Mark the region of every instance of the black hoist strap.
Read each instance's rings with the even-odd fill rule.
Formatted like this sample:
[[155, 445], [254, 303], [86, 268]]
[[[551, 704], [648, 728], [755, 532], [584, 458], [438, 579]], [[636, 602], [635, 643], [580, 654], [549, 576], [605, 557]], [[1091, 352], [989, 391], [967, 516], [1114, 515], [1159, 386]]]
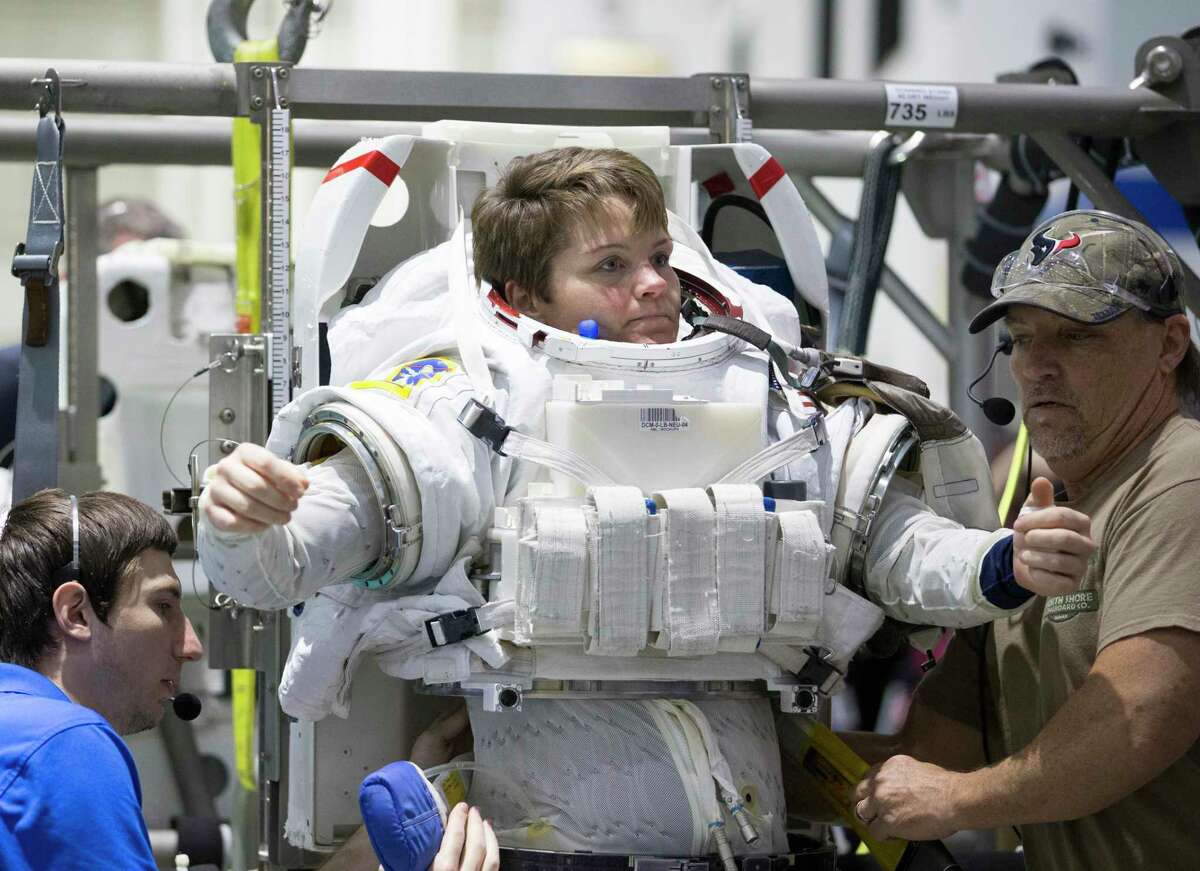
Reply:
[[11, 269], [25, 289], [25, 302], [19, 371], [16, 440], [14, 459], [14, 502], [40, 489], [56, 486], [58, 475], [59, 294], [58, 281], [58, 261], [63, 249], [64, 223], [62, 154], [64, 127], [60, 111], [61, 84], [55, 70], [47, 70], [47, 96], [39, 105], [35, 164], [26, 241], [17, 245]]

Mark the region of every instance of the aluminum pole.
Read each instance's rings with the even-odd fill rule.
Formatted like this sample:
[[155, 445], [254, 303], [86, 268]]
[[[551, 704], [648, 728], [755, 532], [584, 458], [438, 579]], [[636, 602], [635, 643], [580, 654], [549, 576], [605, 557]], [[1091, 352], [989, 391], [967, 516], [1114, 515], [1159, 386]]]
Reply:
[[[714, 102], [710, 77], [579, 76], [297, 68], [290, 89], [291, 108], [297, 117], [361, 120], [435, 120], [448, 117], [532, 123], [699, 125], [706, 122]], [[1125, 89], [1015, 83], [957, 83], [958, 111], [954, 132], [976, 133], [1045, 130], [1105, 136], [1141, 135], [1173, 122], [1193, 120], [1197, 114], [1149, 88]], [[81, 85], [65, 89], [65, 104], [71, 112], [232, 116], [250, 111], [238, 101], [237, 75], [233, 66], [67, 60], [54, 62], [64, 80], [80, 80]], [[884, 83], [818, 79], [802, 80], [764, 78], [752, 81], [754, 122], [757, 128], [871, 130], [887, 127]], [[0, 59], [0, 108], [28, 110], [37, 95], [30, 81], [44, 74], [47, 62], [33, 59]]]
[[101, 112], [160, 115], [164, 114], [232, 117], [237, 111], [237, 89], [233, 66], [220, 64], [187, 64], [74, 60], [0, 59], [0, 109], [32, 109], [39, 90], [30, 79], [41, 77], [50, 64], [57, 69], [62, 80], [64, 110], [75, 115], [81, 112]]
[[[1037, 129], [1106, 136], [1131, 136], [1154, 130], [1170, 122], [1196, 117], [1170, 99], [1146, 88], [1125, 89], [1014, 83], [953, 83], [958, 93], [958, 113], [954, 132], [1013, 134]], [[914, 129], [910, 127], [890, 127], [887, 121], [884, 83], [879, 81], [801, 80], [766, 78], [752, 81], [755, 126], [801, 129], [856, 130], [871, 129]]]

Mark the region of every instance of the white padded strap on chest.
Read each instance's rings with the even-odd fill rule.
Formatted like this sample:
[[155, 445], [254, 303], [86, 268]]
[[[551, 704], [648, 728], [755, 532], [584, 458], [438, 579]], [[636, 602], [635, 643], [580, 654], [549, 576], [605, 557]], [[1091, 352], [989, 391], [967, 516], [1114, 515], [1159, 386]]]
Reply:
[[[761, 491], [755, 485], [713, 485], [708, 491], [715, 509], [715, 565], [718, 582], [721, 646], [725, 650], [736, 648], [751, 652], [764, 630], [766, 608], [765, 595], [767, 515], [764, 509]], [[734, 638], [743, 638], [744, 645], [738, 645]]]
[[695, 655], [716, 653], [720, 634], [720, 614], [713, 544], [715, 519], [713, 506], [705, 492], [697, 487], [663, 491], [654, 497], [662, 510], [663, 526], [660, 547], [666, 557], [659, 563], [665, 574], [662, 585], [663, 606], [658, 646], [666, 649], [669, 655]]
[[634, 486], [592, 487], [587, 492], [584, 514], [587, 522], [589, 543], [589, 578], [591, 590], [589, 618], [589, 654], [623, 656], [634, 655], [645, 646], [649, 623], [649, 597], [647, 589], [646, 505], [642, 492]]
[[777, 514], [778, 539], [775, 545], [771, 579], [770, 607], [775, 622], [767, 635], [773, 639], [786, 638], [810, 643], [819, 635], [829, 580], [832, 549], [825, 540], [818, 515], [812, 507]]
[[818, 449], [827, 440], [822, 417], [816, 416], [807, 420], [796, 433], [756, 453], [727, 473], [716, 484], [748, 483], [755, 483], [777, 469], [790, 463]]
[[479, 312], [479, 300], [472, 288], [468, 270], [465, 237], [465, 221], [460, 217], [451, 239], [448, 274], [447, 278], [460, 360], [476, 392], [477, 399], [489, 407], [493, 405], [496, 389], [484, 353], [480, 337], [483, 325]]
[[518, 544], [518, 575], [514, 632], [517, 643], [524, 644], [557, 640], [578, 640], [583, 636], [582, 616], [587, 577], [587, 525], [582, 507], [554, 502], [526, 500], [522, 514], [522, 527]]

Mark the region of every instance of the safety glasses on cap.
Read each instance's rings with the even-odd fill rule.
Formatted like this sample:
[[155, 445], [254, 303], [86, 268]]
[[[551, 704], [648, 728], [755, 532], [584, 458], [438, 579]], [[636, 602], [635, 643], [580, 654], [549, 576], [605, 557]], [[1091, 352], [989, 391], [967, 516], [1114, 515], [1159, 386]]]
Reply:
[[1101, 293], [1148, 313], [1166, 314], [1180, 311], [1178, 279], [1184, 274], [1178, 257], [1155, 232], [1110, 212], [1065, 212], [1042, 224], [1021, 249], [1007, 255], [994, 272], [991, 288], [992, 295], [997, 298], [1014, 289], [1043, 285], [1059, 290], [1078, 291], [1094, 299]]

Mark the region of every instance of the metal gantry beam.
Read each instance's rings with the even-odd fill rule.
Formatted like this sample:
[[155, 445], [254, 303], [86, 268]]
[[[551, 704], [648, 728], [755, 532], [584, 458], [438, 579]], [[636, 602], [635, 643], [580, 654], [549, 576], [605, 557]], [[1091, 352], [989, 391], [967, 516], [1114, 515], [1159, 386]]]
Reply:
[[[664, 124], [677, 127], [706, 126], [714, 97], [709, 74], [686, 77], [583, 76], [296, 68], [289, 90], [294, 116], [326, 119], [423, 121], [449, 117], [532, 123], [599, 124]], [[954, 85], [958, 96], [957, 132], [1008, 134], [1040, 129], [1103, 136], [1140, 135], [1181, 120], [1194, 119], [1197, 114], [1149, 88], [1126, 89], [1013, 83], [966, 83]], [[158, 63], [64, 60], [52, 62], [62, 77], [83, 83], [66, 91], [65, 102], [68, 111], [228, 117], [251, 112], [234, 66], [226, 64], [190, 65]], [[764, 79], [751, 82], [751, 106], [755, 127], [815, 130], [875, 130], [888, 127], [884, 83], [815, 79]], [[0, 64], [0, 109], [29, 109], [38, 94], [29, 81], [42, 75], [51, 62], [32, 59], [1, 59]]]
[[0, 109], [31, 110], [40, 92], [30, 79], [41, 77], [50, 66], [58, 70], [64, 82], [64, 111], [96, 113], [231, 117], [237, 114], [237, 85], [233, 67], [227, 64], [183, 64], [140, 62], [113, 62], [89, 60], [0, 59]]
[[[953, 128], [956, 132], [1016, 134], [1037, 129], [1104, 136], [1136, 135], [1161, 128], [1171, 122], [1196, 117], [1195, 113], [1148, 88], [1128, 89], [1013, 83], [973, 83], [952, 85], [958, 92], [958, 114]], [[909, 126], [895, 127], [888, 123], [884, 83], [825, 80], [757, 79], [752, 82], [755, 123], [768, 127], [811, 129], [913, 129]]]
[[97, 202], [97, 172], [95, 168], [75, 167], [66, 170], [66, 227], [65, 252], [67, 268], [65, 325], [65, 383], [64, 409], [60, 414], [60, 438], [59, 485], [68, 492], [81, 493], [100, 488], [102, 481], [98, 458], [97, 425], [99, 406], [98, 355]]

